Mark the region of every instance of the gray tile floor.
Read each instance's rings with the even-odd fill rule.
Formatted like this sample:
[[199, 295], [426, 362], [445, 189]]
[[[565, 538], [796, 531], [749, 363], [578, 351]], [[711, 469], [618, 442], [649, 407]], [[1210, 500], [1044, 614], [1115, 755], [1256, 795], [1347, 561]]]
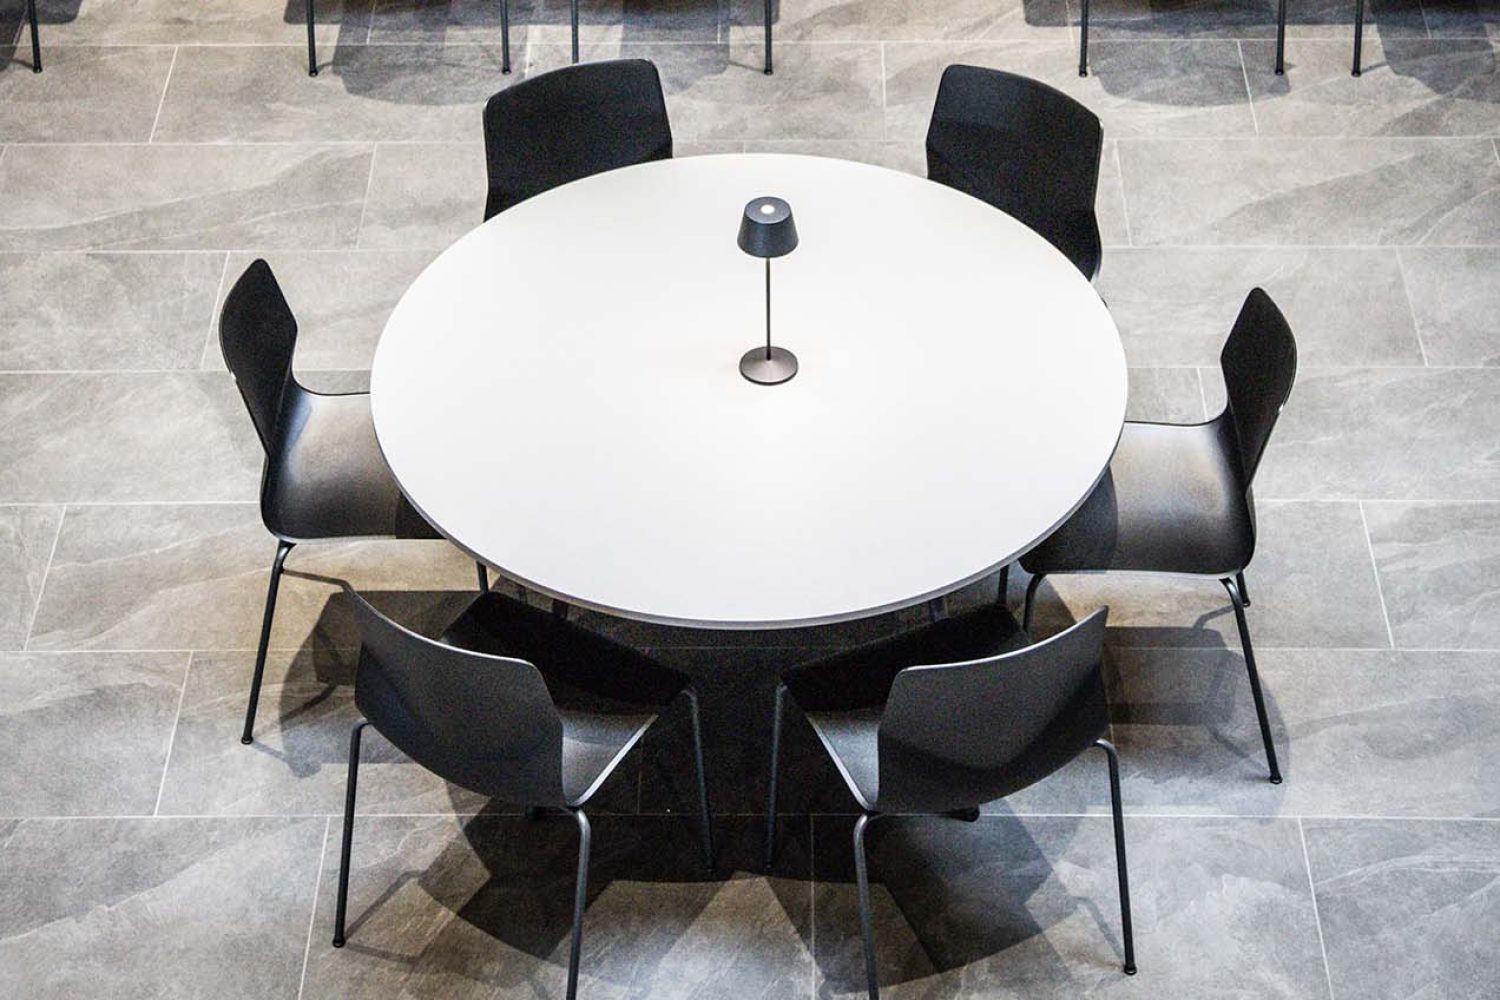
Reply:
[[[872, 837], [882, 980], [890, 996], [1489, 997], [1500, 995], [1500, 106], [1500, 10], [1492, 0], [1376, 0], [1361, 80], [1348, 76], [1352, 2], [1293, 2], [1287, 77], [1272, 75], [1272, 0], [1096, 0], [1092, 77], [1075, 76], [1075, 0], [780, 0], [777, 75], [758, 73], [760, 5], [752, 0], [584, 0], [585, 56], [646, 55], [661, 65], [680, 154], [784, 149], [922, 170], [921, 138], [941, 67], [961, 59], [1041, 76], [1097, 109], [1109, 136], [1098, 206], [1108, 248], [1100, 284], [1126, 340], [1135, 417], [1194, 421], [1218, 406], [1217, 350], [1244, 292], [1263, 284], [1290, 314], [1304, 366], [1257, 483], [1262, 546], [1249, 572], [1254, 630], [1287, 782], [1268, 785], [1229, 609], [1214, 582], [1127, 577], [1058, 579], [1044, 588], [1040, 632], [1108, 602], [1115, 741], [1122, 749], [1141, 975], [1122, 978], [1103, 763], [1086, 759], [969, 824], [913, 819], [878, 824]], [[354, 861], [350, 947], [328, 947], [355, 638], [346, 604], [328, 582], [294, 577], [284, 584], [256, 747], [236, 742], [272, 544], [257, 520], [258, 444], [213, 342], [217, 299], [250, 258], [270, 257], [304, 325], [297, 366], [317, 386], [361, 386], [385, 315], [418, 270], [482, 214], [481, 103], [500, 86], [498, 12], [493, 0], [333, 0], [320, 4], [323, 75], [305, 76], [297, 0], [41, 0], [46, 73], [29, 73], [19, 0], [4, 0], [0, 20], [20, 43], [0, 74], [0, 879], [0, 992], [13, 997], [559, 996], [563, 984], [573, 843], [570, 825], [536, 823], [435, 780], [372, 738]], [[791, 729], [786, 838], [774, 872], [756, 862], [771, 674], [819, 649], [911, 624], [910, 614], [835, 629], [743, 637], [588, 620], [703, 677], [722, 851], [713, 877], [694, 864], [684, 714], [672, 713], [602, 796], [583, 968], [590, 997], [836, 997], [862, 994], [848, 833], [852, 803], [800, 724]], [[350, 580], [414, 626], [436, 628], [467, 599], [472, 567], [443, 543], [306, 545], [292, 567]], [[516, 0], [514, 79], [567, 61], [566, 3]]]

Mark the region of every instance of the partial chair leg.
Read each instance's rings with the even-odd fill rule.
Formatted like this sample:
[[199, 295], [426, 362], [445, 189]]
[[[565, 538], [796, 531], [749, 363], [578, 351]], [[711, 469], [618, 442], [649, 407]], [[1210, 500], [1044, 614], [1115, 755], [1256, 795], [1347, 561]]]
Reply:
[[1240, 597], [1244, 607], [1248, 608], [1252, 606], [1251, 600], [1242, 571], [1236, 574], [1235, 581], [1240, 593]]
[[878, 979], [874, 945], [873, 923], [864, 840], [865, 829], [873, 816], [864, 812], [856, 821], [853, 832], [853, 842], [867, 984], [869, 1000], [879, 1000]]
[[1274, 71], [1276, 75], [1284, 75], [1284, 64], [1287, 0], [1279, 0], [1278, 9], [1276, 47]]
[[771, 735], [771, 753], [765, 848], [765, 867], [769, 871], [774, 861], [776, 838], [777, 802], [780, 742], [784, 701], [787, 689], [784, 684], [778, 684], [775, 695]]
[[702, 843], [705, 867], [711, 873], [714, 868], [714, 852], [712, 828], [712, 819], [706, 784], [706, 775], [699, 702], [696, 692], [690, 687], [684, 692], [689, 701], [691, 721], [693, 733], [698, 795], [702, 827]]
[[770, 76], [773, 72], [772, 9], [772, 0], [764, 0], [764, 73]]
[[1007, 602], [1010, 567], [1008, 563], [1006, 566], [1002, 567], [999, 573], [998, 579], [996, 607], [1005, 607]]
[[1030, 630], [1033, 617], [1036, 593], [1045, 577], [1045, 573], [1039, 573], [1031, 577], [1028, 584], [1024, 599], [1022, 625], [1023, 630]]
[[1089, 0], [1081, 0], [1080, 47], [1079, 76], [1085, 78], [1088, 74], [1088, 63], [1087, 59], [1089, 16]]
[[351, 859], [353, 825], [355, 813], [356, 793], [362, 731], [369, 724], [365, 719], [355, 724], [351, 732], [343, 831], [341, 849], [341, 860], [336, 902], [335, 926], [332, 944], [338, 949], [345, 945], [345, 927], [348, 889]]
[[580, 839], [575, 894], [575, 908], [571, 939], [566, 997], [570, 1000], [576, 1000], [584, 916], [587, 899], [587, 886], [591, 828], [587, 817], [580, 808], [572, 812], [578, 824]]
[[1221, 582], [1228, 592], [1233, 605], [1254, 703], [1257, 713], [1270, 773], [1270, 783], [1280, 784], [1282, 780], [1256, 665], [1244, 610], [1246, 603], [1235, 581], [1225, 577]]
[[38, 30], [38, 17], [36, 7], [36, 0], [27, 0], [27, 13], [29, 24], [32, 54], [33, 59], [32, 71], [39, 74], [42, 70], [42, 66]]
[[479, 587], [481, 593], [489, 593], [490, 589], [490, 583], [486, 567], [483, 563], [476, 562], [477, 579]]
[[554, 616], [561, 619], [566, 620], [568, 616], [569, 606], [563, 600], [553, 598], [551, 605], [551, 611]]
[[571, 23], [572, 63], [577, 64], [579, 60], [579, 7], [578, 0], [571, 0]]
[[933, 623], [946, 619], [949, 615], [945, 596], [941, 596], [930, 599], [927, 606], [928, 607], [929, 621]]
[[1094, 744], [1106, 752], [1108, 764], [1121, 912], [1124, 961], [1123, 971], [1129, 976], [1137, 973], [1134, 955], [1132, 921], [1131, 916], [1118, 759], [1117, 749], [1108, 740], [1100, 739]]
[[314, 29], [314, 0], [305, 0], [309, 75], [314, 77], [318, 75]]
[[263, 623], [252, 680], [241, 742], [246, 745], [253, 743], [253, 730], [268, 649], [276, 601], [284, 563], [287, 556], [295, 544], [283, 540], [278, 542], [277, 552], [273, 562], [263, 616]]
[[502, 0], [501, 7], [502, 53], [502, 73], [508, 75], [511, 71], [509, 20], [509, 0]]
[[1354, 35], [1354, 43], [1352, 75], [1357, 77], [1362, 74], [1362, 41], [1364, 14], [1364, 0], [1356, 0]]

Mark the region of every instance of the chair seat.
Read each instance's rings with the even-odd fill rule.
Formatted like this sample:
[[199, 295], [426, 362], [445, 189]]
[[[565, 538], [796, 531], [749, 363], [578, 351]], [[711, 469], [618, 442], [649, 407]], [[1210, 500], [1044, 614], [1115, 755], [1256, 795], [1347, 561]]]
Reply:
[[286, 540], [295, 541], [348, 537], [441, 538], [441, 534], [431, 527], [402, 495], [379, 450], [367, 394], [325, 395], [308, 393], [286, 417], [286, 428], [276, 460], [271, 461], [262, 494], [262, 511], [268, 529]]
[[1225, 443], [1226, 424], [1221, 420], [1192, 425], [1127, 422], [1107, 473], [1084, 504], [1055, 532], [1020, 560], [1029, 573], [1118, 570], [1228, 575], [1244, 569], [1254, 549], [1253, 509], [1234, 465], [1234, 448]]

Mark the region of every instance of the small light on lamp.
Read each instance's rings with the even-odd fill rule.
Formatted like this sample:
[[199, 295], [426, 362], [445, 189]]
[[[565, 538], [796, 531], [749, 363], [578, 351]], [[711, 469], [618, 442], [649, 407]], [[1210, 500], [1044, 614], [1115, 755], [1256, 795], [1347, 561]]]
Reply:
[[745, 207], [739, 227], [738, 245], [746, 254], [765, 259], [766, 297], [766, 341], [764, 347], [757, 346], [744, 354], [740, 361], [740, 372], [748, 380], [757, 384], [774, 385], [789, 381], [798, 372], [798, 363], [794, 354], [786, 349], [771, 346], [771, 290], [770, 259], [788, 254], [798, 246], [798, 236], [790, 206], [783, 199], [767, 196], [753, 199]]

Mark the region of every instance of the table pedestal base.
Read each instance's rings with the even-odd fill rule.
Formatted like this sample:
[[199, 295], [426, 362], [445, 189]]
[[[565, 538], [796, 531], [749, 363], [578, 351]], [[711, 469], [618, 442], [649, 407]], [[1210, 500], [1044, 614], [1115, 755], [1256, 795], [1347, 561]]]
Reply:
[[769, 356], [766, 348], [758, 347], [746, 352], [741, 358], [739, 367], [742, 375], [748, 380], [757, 384], [772, 385], [785, 383], [798, 373], [798, 361], [793, 353], [783, 348], [774, 346], [769, 349]]

